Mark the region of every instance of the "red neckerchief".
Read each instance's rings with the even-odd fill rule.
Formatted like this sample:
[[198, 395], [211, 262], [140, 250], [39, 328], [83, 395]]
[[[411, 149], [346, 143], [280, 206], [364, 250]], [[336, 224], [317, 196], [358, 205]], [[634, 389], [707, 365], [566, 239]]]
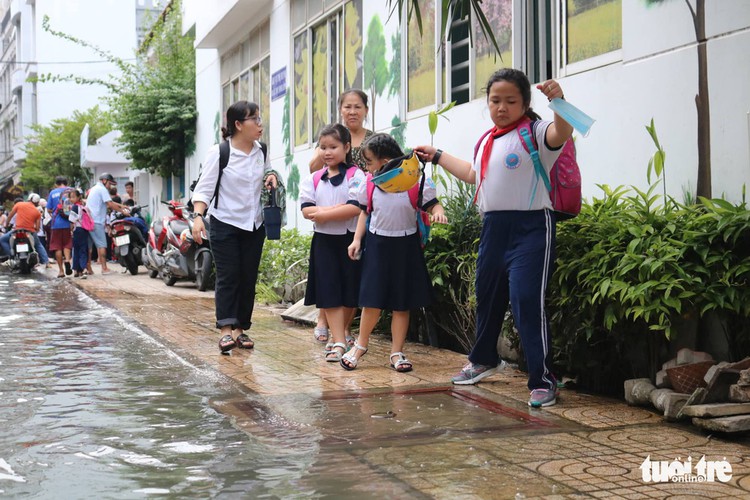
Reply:
[[479, 191], [483, 180], [486, 176], [486, 173], [495, 139], [502, 136], [511, 131], [515, 130], [524, 120], [529, 120], [525, 115], [512, 124], [500, 129], [496, 126], [488, 133], [488, 138], [486, 142], [482, 153], [479, 183], [478, 184], [474, 199], [474, 203], [476, 203]]

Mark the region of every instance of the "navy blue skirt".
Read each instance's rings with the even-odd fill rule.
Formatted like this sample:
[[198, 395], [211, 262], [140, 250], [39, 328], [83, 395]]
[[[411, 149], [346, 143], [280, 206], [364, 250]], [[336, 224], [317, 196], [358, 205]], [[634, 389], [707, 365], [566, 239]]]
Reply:
[[314, 232], [312, 240], [310, 254], [308, 277], [304, 305], [315, 305], [321, 309], [341, 307], [357, 307], [360, 284], [361, 268], [361, 262], [352, 260], [348, 257], [348, 247], [353, 240], [354, 233], [350, 232], [343, 235], [333, 235]]
[[377, 235], [368, 232], [366, 236], [366, 246], [362, 256], [362, 277], [359, 295], [359, 306], [396, 311], [406, 311], [429, 306], [433, 299], [432, 288], [418, 234], [399, 237], [392, 237]]

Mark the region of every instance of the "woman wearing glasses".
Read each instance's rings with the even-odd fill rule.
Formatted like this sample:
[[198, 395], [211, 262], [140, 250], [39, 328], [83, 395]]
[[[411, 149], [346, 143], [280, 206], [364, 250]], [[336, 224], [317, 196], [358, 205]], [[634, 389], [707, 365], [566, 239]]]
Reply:
[[[221, 129], [226, 145], [216, 145], [210, 149], [203, 164], [203, 170], [192, 196], [195, 214], [192, 234], [198, 244], [202, 243], [205, 228], [204, 219], [206, 208], [210, 209], [210, 243], [216, 269], [215, 303], [216, 311], [216, 327], [220, 329], [221, 337], [219, 347], [223, 355], [235, 347], [251, 349], [255, 344], [245, 332], [251, 325], [257, 277], [265, 236], [261, 198], [262, 190], [278, 187], [278, 174], [271, 170], [264, 146], [260, 143], [263, 127], [257, 103], [238, 101], [230, 106], [226, 114], [226, 127]], [[229, 153], [225, 169], [220, 170], [220, 156]]]

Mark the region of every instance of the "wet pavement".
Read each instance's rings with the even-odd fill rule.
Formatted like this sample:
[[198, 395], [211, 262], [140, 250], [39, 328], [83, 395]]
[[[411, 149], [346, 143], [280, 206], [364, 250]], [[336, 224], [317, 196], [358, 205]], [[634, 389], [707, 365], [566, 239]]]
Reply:
[[[115, 309], [125, 325], [133, 325], [200, 373], [210, 408], [242, 430], [237, 440], [274, 464], [249, 466], [252, 480], [205, 491], [205, 496], [268, 496], [272, 498], [380, 498], [387, 496], [425, 498], [747, 498], [750, 494], [750, 448], [748, 438], [708, 435], [687, 424], [669, 424], [650, 409], [628, 407], [624, 402], [563, 389], [557, 405], [546, 409], [529, 409], [525, 374], [509, 369], [473, 387], [452, 387], [448, 379], [466, 362], [463, 355], [418, 344], [408, 344], [404, 350], [416, 368], [409, 374], [399, 374], [388, 368], [389, 340], [375, 336], [358, 369], [350, 373], [322, 359], [322, 345], [314, 341], [311, 329], [280, 320], [280, 309], [257, 306], [251, 335], [257, 345], [253, 351], [234, 351], [230, 357], [218, 353], [212, 292], [201, 293], [185, 282], [168, 288], [159, 280], [116, 273], [103, 276], [97, 273], [86, 280], [65, 279], [64, 287], [78, 287], [100, 304]], [[703, 455], [707, 461], [727, 460], [733, 471], [729, 482], [645, 482], [640, 466], [648, 456], [653, 461], [691, 460], [695, 464]], [[0, 462], [0, 490], [6, 489], [8, 469], [19, 475], [18, 464]], [[165, 486], [169, 481], [160, 483], [171, 495], [183, 495], [179, 487]], [[150, 379], [143, 379], [139, 391], [152, 391]], [[227, 422], [219, 419], [207, 423], [223, 430]], [[133, 497], [132, 488], [122, 491], [122, 497]], [[51, 331], [50, 340], [66, 333]], [[159, 419], [156, 408], [149, 418]]]

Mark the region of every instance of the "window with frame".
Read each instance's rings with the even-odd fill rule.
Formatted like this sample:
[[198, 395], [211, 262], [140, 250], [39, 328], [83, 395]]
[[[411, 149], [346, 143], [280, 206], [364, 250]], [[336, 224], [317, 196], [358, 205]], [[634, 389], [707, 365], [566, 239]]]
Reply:
[[[230, 105], [240, 100], [247, 100], [257, 104], [262, 118], [267, 121], [270, 108], [270, 24], [266, 22], [252, 32], [248, 38], [222, 56], [221, 66], [222, 94], [222, 124], [226, 119], [226, 112]], [[270, 133], [266, 127], [264, 134]], [[264, 138], [264, 142], [268, 142], [268, 138]]]
[[616, 61], [621, 58], [620, 51], [622, 47], [622, 0], [560, 0], [559, 6], [560, 14], [560, 66], [566, 74], [593, 68]]
[[292, 120], [293, 126], [293, 145], [304, 146], [315, 142], [319, 131], [325, 125], [338, 121], [338, 96], [345, 89], [362, 87], [362, 0], [351, 0], [343, 3], [339, 0], [293, 0], [291, 6], [294, 63]]
[[[497, 56], [495, 47], [485, 36], [475, 17], [470, 25], [468, 18], [450, 18], [451, 31], [442, 42], [440, 54], [436, 54], [434, 47], [435, 27], [442, 21], [436, 17], [434, 0], [420, 0], [423, 33], [420, 37], [415, 15], [411, 18], [407, 37], [408, 57], [407, 65], [408, 75], [408, 111], [413, 112], [435, 104], [436, 89], [441, 86], [439, 93], [444, 103], [455, 101], [458, 105], [482, 96], [489, 76], [498, 68], [514, 66], [513, 9], [514, 0], [484, 0], [482, 8], [501, 50], [501, 57]], [[435, 66], [438, 56], [442, 70], [438, 76]]]
[[422, 32], [420, 36], [419, 26], [415, 14], [408, 20], [407, 40], [407, 111], [412, 112], [435, 104], [437, 84], [435, 31], [436, 27], [435, 0], [419, 0], [422, 25]]

